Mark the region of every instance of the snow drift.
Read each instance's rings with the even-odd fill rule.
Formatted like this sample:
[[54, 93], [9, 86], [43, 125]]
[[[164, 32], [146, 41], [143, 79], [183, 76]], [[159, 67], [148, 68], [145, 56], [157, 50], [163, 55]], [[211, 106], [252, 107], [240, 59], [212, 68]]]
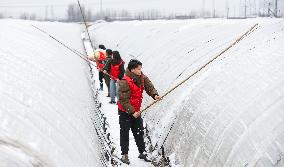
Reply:
[[[154, 146], [157, 142], [158, 149], [164, 143], [166, 155], [170, 156], [172, 165], [199, 167], [228, 166], [284, 166], [284, 160], [284, 60], [284, 19], [257, 19], [235, 20], [211, 19], [209, 20], [165, 21], [141, 21], [102, 23], [95, 24], [91, 29], [92, 37], [96, 44], [104, 44], [108, 48], [119, 51], [127, 63], [132, 58], [137, 58], [143, 62], [143, 70], [152, 80], [161, 94], [167, 91], [192, 73], [219, 53], [256, 23], [260, 23], [258, 29], [245, 38], [239, 43], [184, 84], [160, 102], [149, 109], [144, 115], [144, 120], [148, 125]], [[147, 96], [144, 100], [144, 107], [152, 101]], [[172, 129], [167, 137], [168, 132], [171, 127]]]
[[93, 117], [95, 105], [90, 84], [89, 69], [87, 64], [71, 52], [67, 50], [46, 35], [32, 27], [32, 24], [37, 26], [56, 36], [62, 41], [70, 46], [83, 52], [83, 46], [80, 38], [81, 26], [73, 24], [55, 23], [43, 23], [27, 21], [7, 20], [0, 20], [0, 102], [0, 167], [7, 167], [25, 166], [50, 167], [88, 167], [101, 166], [100, 157], [100, 148], [97, 142], [97, 137], [92, 124], [91, 118]]

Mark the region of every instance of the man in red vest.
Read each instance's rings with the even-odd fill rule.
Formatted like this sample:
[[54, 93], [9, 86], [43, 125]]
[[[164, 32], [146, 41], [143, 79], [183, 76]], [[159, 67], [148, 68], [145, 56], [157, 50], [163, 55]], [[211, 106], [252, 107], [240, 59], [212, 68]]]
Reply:
[[105, 65], [106, 55], [106, 49], [104, 45], [99, 45], [99, 49], [96, 49], [95, 52], [95, 56], [98, 72], [99, 70], [99, 77], [100, 85], [100, 89], [98, 89], [102, 91], [103, 89], [103, 80], [104, 76], [103, 69]]
[[143, 90], [145, 90], [147, 94], [156, 100], [160, 100], [161, 98], [152, 83], [147, 76], [143, 74], [141, 70], [142, 68], [142, 63], [137, 60], [133, 59], [129, 62], [124, 78], [119, 82], [119, 86], [118, 90], [119, 94], [118, 108], [120, 128], [120, 143], [122, 154], [121, 160], [125, 163], [129, 164], [130, 162], [128, 158], [129, 144], [129, 130], [131, 129], [135, 139], [136, 144], [138, 148], [140, 154], [139, 154], [138, 158], [142, 159], [150, 163], [150, 161], [145, 152], [145, 144], [143, 136], [144, 134], [143, 121], [141, 117], [141, 105], [143, 97]]

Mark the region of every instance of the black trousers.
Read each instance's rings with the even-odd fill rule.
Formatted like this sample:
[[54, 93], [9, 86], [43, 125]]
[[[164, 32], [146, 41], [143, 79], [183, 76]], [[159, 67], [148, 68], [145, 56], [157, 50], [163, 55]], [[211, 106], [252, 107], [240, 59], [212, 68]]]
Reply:
[[104, 79], [108, 89], [108, 94], [109, 96], [110, 88], [110, 79], [109, 75], [104, 74]]
[[128, 154], [129, 148], [129, 130], [131, 129], [132, 132], [137, 146], [138, 148], [139, 153], [143, 153], [145, 150], [144, 134], [143, 121], [141, 117], [135, 118], [131, 115], [128, 114], [128, 113], [118, 110], [119, 117], [120, 131], [120, 143], [122, 155], [124, 154]]
[[103, 83], [104, 73], [101, 71], [99, 71], [99, 80], [101, 84]]

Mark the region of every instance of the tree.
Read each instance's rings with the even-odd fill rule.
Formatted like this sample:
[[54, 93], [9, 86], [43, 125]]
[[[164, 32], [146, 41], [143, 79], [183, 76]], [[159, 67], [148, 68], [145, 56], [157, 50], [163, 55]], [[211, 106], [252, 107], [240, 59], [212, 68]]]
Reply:
[[[77, 6], [75, 9], [76, 12], [75, 17], [75, 21], [78, 22], [83, 21], [82, 14], [83, 13], [83, 14], [86, 20], [86, 12], [85, 7], [86, 6], [82, 5], [81, 6], [81, 10], [80, 11], [80, 8]], [[82, 9], [82, 12], [81, 14], [81, 12]]]
[[92, 11], [91, 9], [88, 9], [86, 15], [86, 21], [92, 21], [93, 20], [93, 16]]
[[25, 12], [20, 15], [20, 19], [26, 20], [29, 19], [29, 14]]
[[74, 3], [70, 4], [69, 4], [67, 10], [67, 21], [70, 22], [76, 22], [83, 21], [82, 15], [81, 12], [82, 9], [82, 12], [86, 19], [87, 20], [92, 18], [92, 14], [90, 9], [86, 15], [85, 5], [81, 5], [81, 11], [78, 5]]
[[37, 18], [36, 13], [35, 15], [34, 13], [30, 15], [29, 19], [32, 20], [36, 20]]
[[75, 8], [76, 8], [76, 4], [70, 4], [68, 5], [67, 14], [67, 21], [75, 21], [75, 17], [76, 13]]

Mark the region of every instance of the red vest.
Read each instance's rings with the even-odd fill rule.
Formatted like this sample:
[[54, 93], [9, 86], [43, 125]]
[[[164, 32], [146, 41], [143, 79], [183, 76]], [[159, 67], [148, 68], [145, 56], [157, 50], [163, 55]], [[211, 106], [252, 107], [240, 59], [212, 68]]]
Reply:
[[106, 60], [106, 57], [104, 53], [100, 51], [98, 51], [100, 55], [99, 58], [98, 62], [97, 63], [98, 69], [103, 69], [105, 65], [101, 62]]
[[119, 67], [125, 62], [123, 61], [122, 60], [119, 64], [115, 65], [112, 65], [111, 63], [110, 74], [112, 79], [117, 80], [120, 73]]
[[[144, 83], [144, 77], [142, 73], [142, 83], [140, 87], [137, 86], [132, 79], [128, 76], [124, 76], [124, 78], [123, 79], [127, 81], [130, 89], [131, 91], [130, 100], [129, 100], [134, 110], [134, 112], [136, 112], [140, 111], [141, 106], [143, 97]], [[118, 102], [118, 109], [124, 112], [126, 112], [126, 111], [122, 106], [119, 100]]]

